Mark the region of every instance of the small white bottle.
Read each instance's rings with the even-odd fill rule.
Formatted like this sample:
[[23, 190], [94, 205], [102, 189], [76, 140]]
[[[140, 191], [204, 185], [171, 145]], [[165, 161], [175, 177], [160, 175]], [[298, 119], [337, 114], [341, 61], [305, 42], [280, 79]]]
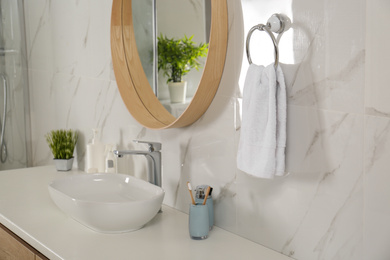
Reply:
[[93, 137], [91, 143], [87, 144], [86, 157], [86, 172], [89, 173], [104, 172], [105, 168], [105, 145], [101, 143], [98, 137], [99, 131], [98, 129], [92, 129], [93, 133]]
[[109, 145], [106, 145], [106, 152], [107, 150], [105, 161], [105, 172], [108, 173], [116, 173], [116, 167], [117, 169], [116, 162], [116, 158], [113, 151], [114, 147], [115, 146], [111, 144], [107, 144]]

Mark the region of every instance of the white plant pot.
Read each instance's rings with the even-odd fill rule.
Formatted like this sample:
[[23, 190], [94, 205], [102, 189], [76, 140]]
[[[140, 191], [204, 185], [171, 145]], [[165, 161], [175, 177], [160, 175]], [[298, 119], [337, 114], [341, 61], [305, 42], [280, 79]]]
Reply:
[[169, 82], [168, 84], [170, 96], [171, 103], [185, 103], [186, 99], [187, 83], [188, 82], [184, 81], [182, 82]]
[[54, 159], [57, 171], [67, 171], [71, 170], [73, 165], [74, 157], [73, 157], [69, 159]]

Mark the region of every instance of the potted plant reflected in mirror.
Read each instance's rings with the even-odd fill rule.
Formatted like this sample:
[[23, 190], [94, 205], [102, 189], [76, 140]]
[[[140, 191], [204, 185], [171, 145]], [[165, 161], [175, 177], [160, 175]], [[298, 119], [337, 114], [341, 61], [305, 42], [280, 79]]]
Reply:
[[58, 171], [67, 171], [71, 170], [73, 163], [74, 158], [73, 154], [78, 138], [78, 132], [70, 130], [53, 130], [45, 135], [46, 140], [53, 155], [56, 167]]
[[189, 38], [186, 36], [180, 39], [168, 38], [161, 34], [158, 38], [158, 71], [162, 70], [164, 74], [168, 79], [167, 80], [170, 95], [171, 103], [185, 103], [187, 82], [183, 81], [183, 77], [194, 68], [198, 70], [201, 65], [199, 61], [199, 57], [206, 57], [208, 52], [208, 44], [204, 43], [200, 43], [199, 45], [192, 41], [193, 35]]

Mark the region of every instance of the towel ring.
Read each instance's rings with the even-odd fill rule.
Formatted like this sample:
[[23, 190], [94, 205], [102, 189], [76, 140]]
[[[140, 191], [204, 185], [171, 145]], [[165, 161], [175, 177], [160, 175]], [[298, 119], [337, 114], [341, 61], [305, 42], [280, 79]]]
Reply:
[[277, 67], [279, 63], [279, 56], [278, 45], [276, 40], [275, 37], [271, 31], [267, 26], [263, 24], [260, 24], [253, 27], [252, 27], [248, 33], [246, 40], [246, 52], [249, 64], [252, 64], [252, 60], [250, 54], [250, 47], [249, 49], [250, 43], [250, 39], [252, 34], [255, 30], [266, 31], [269, 35], [271, 38], [274, 45], [274, 52], [275, 61], [274, 66]]
[[[268, 20], [266, 25], [262, 24], [256, 25], [249, 30], [246, 40], [246, 51], [247, 57], [249, 64], [252, 64], [252, 60], [250, 54], [250, 39], [252, 34], [255, 30], [266, 31], [270, 36], [274, 46], [274, 53], [275, 61], [274, 66], [277, 67], [279, 63], [279, 55], [278, 44], [283, 33], [288, 30], [291, 26], [291, 21], [287, 15], [281, 14], [273, 14]], [[278, 33], [277, 39], [272, 32]]]

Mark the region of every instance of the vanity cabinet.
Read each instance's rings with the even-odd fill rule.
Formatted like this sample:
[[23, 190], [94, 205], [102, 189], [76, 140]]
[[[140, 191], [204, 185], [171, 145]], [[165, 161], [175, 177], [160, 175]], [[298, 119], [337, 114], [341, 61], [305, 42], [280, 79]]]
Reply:
[[28, 244], [2, 225], [0, 223], [0, 259], [9, 260], [48, 260], [48, 259]]

